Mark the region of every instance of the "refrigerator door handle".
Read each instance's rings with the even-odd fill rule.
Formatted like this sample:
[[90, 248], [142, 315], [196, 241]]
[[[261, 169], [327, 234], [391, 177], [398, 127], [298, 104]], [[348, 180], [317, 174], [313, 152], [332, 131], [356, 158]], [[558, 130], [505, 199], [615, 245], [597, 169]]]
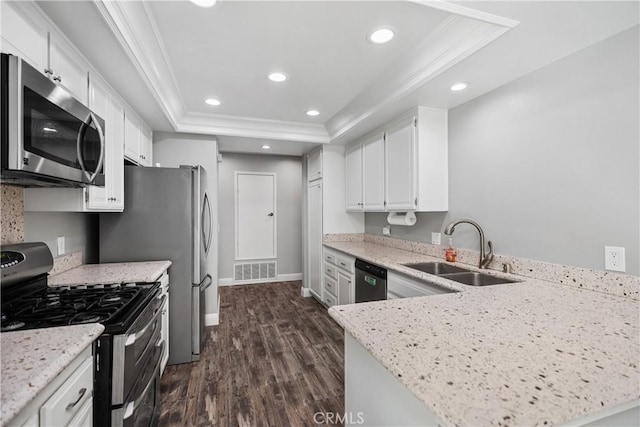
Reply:
[[[205, 193], [204, 200], [204, 204], [202, 213], [201, 218], [201, 230], [202, 236], [205, 252], [205, 254], [208, 254], [211, 246], [212, 234], [213, 227], [212, 220], [213, 219], [212, 214], [210, 202], [207, 193]], [[205, 211], [204, 207], [208, 208], [207, 209], [207, 213], [209, 222], [209, 226], [208, 235], [205, 234]]]

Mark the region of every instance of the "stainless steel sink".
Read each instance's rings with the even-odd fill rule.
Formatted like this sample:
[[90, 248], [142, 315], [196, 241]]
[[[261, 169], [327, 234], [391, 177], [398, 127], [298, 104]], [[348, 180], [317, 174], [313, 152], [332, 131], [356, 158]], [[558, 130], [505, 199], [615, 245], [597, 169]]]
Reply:
[[444, 263], [436, 262], [428, 262], [424, 263], [410, 263], [403, 265], [429, 274], [438, 275], [442, 275], [456, 273], [470, 273], [470, 270]]
[[469, 271], [465, 273], [445, 274], [439, 275], [441, 277], [461, 283], [468, 285], [475, 286], [482, 286], [502, 284], [511, 283], [517, 283], [517, 281], [505, 278], [502, 278], [490, 275], [474, 272]]

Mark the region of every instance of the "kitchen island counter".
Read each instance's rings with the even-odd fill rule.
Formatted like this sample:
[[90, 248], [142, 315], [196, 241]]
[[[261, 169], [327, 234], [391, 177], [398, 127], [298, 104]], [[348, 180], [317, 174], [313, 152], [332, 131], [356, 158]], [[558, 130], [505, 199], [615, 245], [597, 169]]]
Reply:
[[145, 283], [157, 281], [160, 277], [171, 265], [171, 261], [165, 261], [134, 262], [116, 263], [85, 264], [54, 276], [48, 277], [48, 285], [52, 287], [63, 286], [82, 286], [104, 284]]
[[105, 330], [101, 324], [89, 324], [10, 332], [4, 332], [0, 334], [2, 362], [1, 369], [1, 425], [6, 425], [23, 409], [77, 357]]
[[409, 269], [400, 264], [408, 262], [442, 261], [429, 256], [362, 242], [324, 244], [413, 276], [441, 284], [459, 292], [447, 294], [331, 307], [329, 313], [351, 337], [446, 425], [551, 425], [560, 424], [640, 399], [640, 371], [638, 365], [640, 350], [640, 313], [637, 301], [616, 296], [519, 276], [520, 283], [475, 288]]

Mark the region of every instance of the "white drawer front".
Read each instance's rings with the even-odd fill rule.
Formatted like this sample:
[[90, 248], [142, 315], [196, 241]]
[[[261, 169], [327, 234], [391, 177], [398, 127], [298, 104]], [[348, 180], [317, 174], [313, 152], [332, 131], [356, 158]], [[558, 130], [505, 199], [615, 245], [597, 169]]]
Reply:
[[93, 427], [93, 416], [92, 418], [93, 410], [93, 403], [91, 398], [84, 405], [78, 412], [68, 425], [68, 427]]
[[335, 306], [337, 302], [336, 297], [332, 296], [332, 295], [327, 293], [326, 295], [325, 293], [324, 300], [325, 304], [329, 306], [330, 307]]
[[80, 366], [54, 394], [49, 399], [40, 409], [40, 415], [41, 425], [50, 426], [66, 426], [80, 410], [87, 401], [91, 401], [93, 393], [93, 358], [89, 356]]
[[340, 268], [352, 273], [354, 272], [354, 266], [355, 260], [353, 259], [347, 258], [349, 257], [338, 256], [336, 260], [336, 265]]
[[336, 258], [334, 254], [325, 250], [324, 255], [324, 257], [325, 261], [330, 263], [335, 264], [336, 260]]
[[326, 275], [325, 274], [324, 283], [324, 288], [325, 292], [331, 293], [334, 298], [337, 294], [337, 284], [336, 280]]
[[337, 268], [334, 266], [325, 262], [324, 267], [324, 273], [332, 278], [337, 279]]

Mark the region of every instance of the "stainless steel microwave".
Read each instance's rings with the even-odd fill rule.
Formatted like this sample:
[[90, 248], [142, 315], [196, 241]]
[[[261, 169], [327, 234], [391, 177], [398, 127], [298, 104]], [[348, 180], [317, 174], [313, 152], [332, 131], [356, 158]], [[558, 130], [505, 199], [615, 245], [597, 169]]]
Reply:
[[104, 186], [105, 121], [94, 113], [62, 87], [57, 85], [20, 58], [9, 54], [1, 54], [0, 83], [0, 125], [2, 182], [28, 186], [60, 186], [79, 187], [87, 185]]

